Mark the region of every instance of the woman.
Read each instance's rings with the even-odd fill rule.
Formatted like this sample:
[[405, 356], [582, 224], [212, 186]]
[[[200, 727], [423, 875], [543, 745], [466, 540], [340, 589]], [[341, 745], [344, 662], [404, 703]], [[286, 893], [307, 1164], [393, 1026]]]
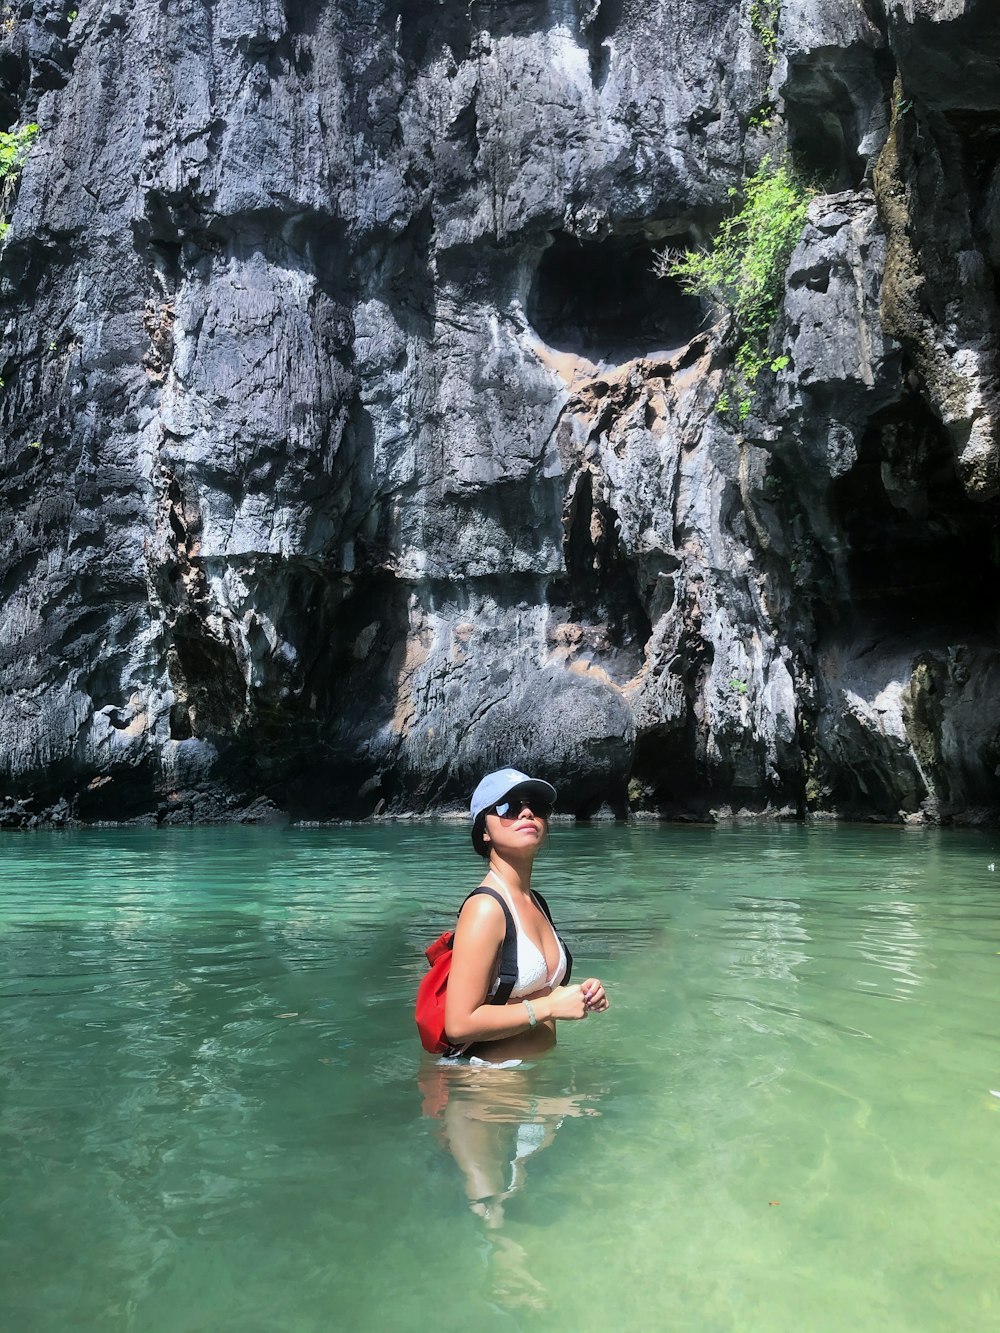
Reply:
[[[443, 1139], [462, 1172], [468, 1205], [483, 1224], [489, 1241], [495, 1298], [508, 1307], [546, 1308], [548, 1296], [532, 1272], [530, 1255], [514, 1238], [503, 1232], [506, 1202], [523, 1188], [527, 1159], [549, 1145], [566, 1117], [596, 1115], [596, 1088], [579, 1097], [566, 1088], [556, 1097], [539, 1088], [532, 1058], [554, 1046], [557, 1020], [578, 1020], [609, 1007], [602, 983], [592, 977], [579, 985], [565, 985], [570, 958], [530, 886], [534, 859], [545, 838], [556, 791], [548, 784], [510, 768], [487, 775], [477, 787], [471, 802], [473, 847], [490, 862], [481, 887], [491, 892], [473, 894], [462, 907], [455, 933], [444, 1015], [447, 1037], [468, 1059], [424, 1063], [420, 1077], [425, 1114], [439, 1120]], [[505, 902], [516, 930], [516, 963], [509, 978], [499, 979], [508, 917], [494, 893]], [[510, 984], [507, 999], [497, 992]]]
[[510, 768], [489, 774], [478, 784], [471, 801], [473, 847], [490, 862], [481, 886], [501, 895], [511, 912], [517, 932], [517, 977], [506, 1003], [490, 1002], [498, 988], [497, 967], [506, 931], [506, 916], [500, 903], [489, 893], [475, 893], [463, 906], [457, 923], [445, 1008], [445, 1027], [449, 1040], [467, 1056], [497, 1064], [534, 1057], [556, 1045], [556, 1021], [580, 1020], [610, 1007], [601, 982], [592, 977], [577, 985], [561, 985], [568, 969], [565, 948], [531, 890], [532, 863], [544, 841], [556, 793], [550, 784]]

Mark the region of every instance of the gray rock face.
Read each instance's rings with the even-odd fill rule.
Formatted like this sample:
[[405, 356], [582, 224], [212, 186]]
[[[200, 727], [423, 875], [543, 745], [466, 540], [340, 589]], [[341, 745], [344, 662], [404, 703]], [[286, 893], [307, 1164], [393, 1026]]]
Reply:
[[[773, 56], [758, 9], [724, 0], [524, 0], [494, 8], [442, 0], [232, 0], [82, 4], [73, 23], [59, 6], [25, 0], [1, 25], [0, 124], [40, 123], [36, 147], [3, 198], [0, 490], [0, 821], [361, 816], [457, 805], [485, 769], [507, 762], [551, 776], [570, 812], [823, 814], [898, 820], [995, 817], [1000, 759], [997, 400], [1000, 19], [985, 2], [785, 0]], [[730, 206], [729, 190], [785, 142], [817, 185], [770, 343], [782, 369], [765, 373], [746, 421], [715, 411], [732, 355], [724, 319], [650, 269], [659, 248], [703, 243]]]

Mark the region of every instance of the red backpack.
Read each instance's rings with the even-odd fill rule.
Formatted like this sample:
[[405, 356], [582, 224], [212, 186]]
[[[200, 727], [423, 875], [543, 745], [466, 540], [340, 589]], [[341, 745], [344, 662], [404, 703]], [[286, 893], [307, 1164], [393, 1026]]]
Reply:
[[[425, 951], [430, 969], [418, 985], [415, 1008], [415, 1018], [423, 1048], [433, 1054], [449, 1057], [460, 1053], [463, 1047], [453, 1045], [447, 1040], [444, 1023], [446, 992], [451, 968], [454, 931], [450, 930], [441, 934]], [[500, 894], [481, 885], [471, 893], [462, 904], [478, 894], [487, 894], [499, 903], [504, 913], [506, 928], [500, 955], [497, 990], [486, 1001], [491, 1004], [506, 1004], [517, 981], [517, 930], [508, 905]], [[551, 923], [551, 916], [547, 904], [540, 894], [534, 893], [534, 897]], [[564, 985], [569, 980], [572, 958], [563, 942], [567, 963]]]

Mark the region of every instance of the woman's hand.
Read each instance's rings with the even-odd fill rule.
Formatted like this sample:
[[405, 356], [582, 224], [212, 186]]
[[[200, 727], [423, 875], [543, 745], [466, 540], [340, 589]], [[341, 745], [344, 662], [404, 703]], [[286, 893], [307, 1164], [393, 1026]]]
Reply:
[[545, 1017], [560, 1020], [579, 1020], [587, 1017], [590, 1012], [600, 1012], [608, 1008], [608, 1003], [603, 987], [597, 979], [589, 979], [581, 984], [559, 987], [552, 991], [548, 997], [549, 1011]]
[[590, 978], [581, 983], [587, 1009], [591, 1012], [605, 1012], [609, 1007], [609, 1002], [601, 982], [595, 978]]

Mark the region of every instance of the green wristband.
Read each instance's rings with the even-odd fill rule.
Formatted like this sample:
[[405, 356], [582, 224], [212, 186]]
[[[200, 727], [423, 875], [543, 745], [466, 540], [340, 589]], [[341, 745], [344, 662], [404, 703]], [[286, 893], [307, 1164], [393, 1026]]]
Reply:
[[529, 1026], [530, 1029], [534, 1029], [537, 1025], [537, 1020], [533, 1005], [529, 1000], [524, 1000], [523, 1003], [528, 1016]]

